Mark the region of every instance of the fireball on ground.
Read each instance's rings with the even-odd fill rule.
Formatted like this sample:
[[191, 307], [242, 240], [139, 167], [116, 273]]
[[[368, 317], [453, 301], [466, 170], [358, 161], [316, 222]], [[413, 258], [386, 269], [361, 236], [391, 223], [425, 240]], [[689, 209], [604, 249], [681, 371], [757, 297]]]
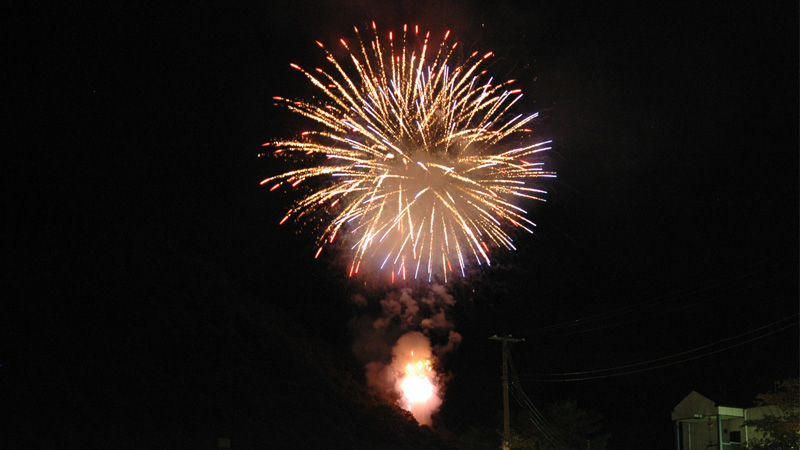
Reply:
[[431, 362], [433, 357], [429, 340], [424, 334], [414, 331], [401, 336], [393, 349], [393, 360], [392, 364], [396, 379], [396, 389], [400, 395], [400, 406], [409, 411], [421, 425], [432, 425], [432, 414], [437, 411], [442, 402], [441, 393], [441, 386], [439, 386], [439, 377], [433, 368]]
[[[401, 380], [400, 384], [403, 395], [410, 405], [427, 402], [434, 395], [434, 387], [429, 377], [431, 376], [430, 362], [427, 360], [420, 361], [415, 364], [408, 364], [405, 377]], [[411, 356], [413, 357], [413, 351]]]

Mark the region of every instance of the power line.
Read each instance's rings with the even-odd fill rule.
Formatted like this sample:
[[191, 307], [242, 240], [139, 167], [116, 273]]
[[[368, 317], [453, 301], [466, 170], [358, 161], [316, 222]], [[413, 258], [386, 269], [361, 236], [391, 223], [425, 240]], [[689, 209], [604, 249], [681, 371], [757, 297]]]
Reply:
[[[639, 363], [631, 364], [610, 368], [576, 372], [535, 374], [523, 374], [522, 379], [533, 381], [553, 382], [580, 381], [614, 377], [647, 371], [665, 367], [701, 358], [740, 346], [753, 341], [759, 340], [799, 324], [796, 320], [788, 324], [743, 341], [678, 360], [643, 368], [614, 373], [602, 374], [604, 372], [613, 372], [623, 369], [649, 365], [653, 363], [670, 359], [695, 352], [760, 331], [797, 318], [798, 313], [788, 317], [732, 337], [722, 339], [706, 345], [682, 352], [667, 356]], [[560, 377], [554, 379], [538, 378], [536, 377]], [[591, 376], [576, 377], [576, 375], [589, 375]]]
[[616, 322], [591, 328], [581, 330], [577, 330], [556, 334], [549, 334], [549, 337], [559, 337], [596, 331], [637, 322], [639, 321], [672, 313], [690, 308], [695, 308], [699, 305], [722, 298], [725, 296], [740, 292], [753, 287], [765, 284], [773, 280], [771, 279], [763, 279], [756, 283], [741, 287], [726, 293], [717, 298], [709, 297], [703, 300], [689, 303], [667, 310], [639, 316], [620, 322]]
[[667, 356], [639, 363], [631, 364], [608, 369], [601, 369], [589, 371], [548, 374], [539, 374], [542, 375], [578, 375], [601, 372], [644, 365], [672, 358], [686, 354], [693, 353], [706, 348], [712, 347], [718, 344], [736, 339], [743, 336], [754, 333], [761, 330], [772, 327], [792, 319], [798, 316], [798, 314], [793, 315], [748, 331], [732, 337], [724, 338], [709, 344]]
[[[778, 277], [787, 277], [787, 274], [759, 278], [757, 281], [742, 285], [746, 281], [764, 272], [781, 266], [782, 262], [775, 262], [776, 258], [769, 258], [746, 270], [744, 274], [739, 271], [725, 274], [710, 280], [712, 284], [696, 288], [686, 289], [612, 310], [578, 319], [520, 332], [518, 334], [533, 336], [558, 337], [595, 331], [627, 324], [650, 318], [672, 313], [725, 297], [769, 282]], [[596, 322], [600, 322], [644, 309], [666, 304], [674, 303], [700, 293], [707, 292], [722, 286], [730, 285], [734, 283], [739, 284], [734, 289], [724, 293], [698, 301], [682, 304], [674, 308], [635, 317], [619, 322], [601, 324], [592, 328], [576, 329]]]
[[536, 429], [550, 442], [558, 448], [567, 449], [571, 447], [553, 429], [542, 413], [536, 407], [522, 389], [520, 380], [514, 365], [513, 360], [509, 353], [508, 361], [511, 372], [511, 379], [512, 393], [515, 399], [522, 408], [527, 410], [529, 419]]
[[500, 336], [494, 335], [488, 339], [500, 341], [502, 344], [502, 372], [504, 415], [503, 448], [505, 450], [509, 448], [510, 436], [509, 395], [508, 362], [510, 355], [510, 347], [513, 343], [525, 341], [521, 339], [514, 338], [510, 335], [506, 336]]
[[511, 336], [502, 336], [494, 335], [488, 339], [501, 341], [503, 361], [502, 370], [504, 414], [503, 449], [510, 448], [511, 436], [509, 414], [509, 387], [511, 387], [511, 394], [520, 406], [528, 411], [528, 418], [541, 435], [558, 449], [569, 450], [568, 445], [552, 429], [544, 417], [529, 399], [522, 389], [510, 352], [511, 345], [517, 342], [523, 342], [525, 339], [518, 339]]

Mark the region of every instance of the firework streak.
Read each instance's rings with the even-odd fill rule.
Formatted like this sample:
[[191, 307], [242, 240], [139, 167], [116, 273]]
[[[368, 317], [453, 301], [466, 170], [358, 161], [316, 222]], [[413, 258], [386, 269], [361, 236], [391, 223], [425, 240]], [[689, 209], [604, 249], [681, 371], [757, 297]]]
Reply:
[[371, 263], [400, 277], [444, 276], [454, 272], [463, 274], [468, 263], [490, 264], [489, 250], [493, 247], [515, 248], [508, 229], [518, 227], [531, 232], [534, 224], [515, 200], [526, 199], [542, 200], [544, 191], [531, 184], [539, 177], [555, 177], [537, 161], [537, 153], [549, 149], [550, 141], [530, 142], [530, 124], [538, 115], [510, 115], [511, 107], [522, 98], [521, 90], [510, 87], [514, 80], [494, 84], [482, 68], [493, 53], [474, 53], [459, 64], [453, 63], [457, 43], [448, 43], [449, 30], [438, 46], [429, 42], [430, 32], [420, 35], [416, 26], [412, 32], [405, 25], [401, 37], [389, 32], [384, 41], [375, 31], [373, 40], [365, 42], [357, 30], [355, 43], [339, 40], [346, 51], [346, 65], [320, 43], [332, 68], [307, 71], [292, 63], [291, 67], [301, 72], [323, 95], [311, 102], [274, 97], [275, 102], [318, 123], [317, 129], [302, 132], [298, 139], [264, 143], [275, 148], [274, 154], [303, 157], [307, 165], [261, 181], [273, 190], [286, 185], [294, 187], [310, 179], [319, 178], [280, 222], [318, 212], [326, 217], [316, 256], [340, 235], [352, 250], [351, 277], [366, 263]]

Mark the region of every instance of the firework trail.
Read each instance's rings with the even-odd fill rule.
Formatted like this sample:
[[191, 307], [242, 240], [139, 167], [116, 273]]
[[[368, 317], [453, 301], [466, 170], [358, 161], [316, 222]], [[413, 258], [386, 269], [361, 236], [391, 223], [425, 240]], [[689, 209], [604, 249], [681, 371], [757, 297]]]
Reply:
[[341, 38], [348, 63], [341, 62], [319, 42], [332, 68], [307, 71], [292, 63], [323, 95], [313, 102], [273, 97], [279, 104], [318, 123], [317, 129], [302, 132], [298, 139], [267, 142], [278, 155], [303, 157], [307, 165], [261, 181], [272, 190], [285, 186], [296, 187], [307, 180], [308, 191], [287, 213], [281, 224], [292, 218], [316, 218], [324, 222], [316, 255], [340, 237], [352, 251], [349, 275], [354, 275], [367, 261], [391, 272], [391, 278], [442, 276], [446, 282], [449, 273], [464, 273], [468, 263], [490, 264], [490, 247], [515, 248], [508, 229], [518, 227], [530, 232], [535, 225], [515, 200], [522, 199], [542, 200], [543, 191], [531, 183], [540, 177], [555, 177], [536, 159], [537, 153], [548, 149], [550, 141], [530, 143], [530, 124], [538, 115], [510, 115], [511, 107], [522, 98], [521, 90], [510, 87], [514, 80], [497, 83], [482, 68], [493, 53], [474, 53], [461, 63], [454, 62], [457, 43], [448, 44], [449, 30], [437, 46], [430, 41], [430, 32], [421, 35], [417, 26], [410, 30], [404, 25], [402, 35], [379, 36], [372, 22], [374, 38], [365, 42], [355, 28], [357, 38], [350, 43]]

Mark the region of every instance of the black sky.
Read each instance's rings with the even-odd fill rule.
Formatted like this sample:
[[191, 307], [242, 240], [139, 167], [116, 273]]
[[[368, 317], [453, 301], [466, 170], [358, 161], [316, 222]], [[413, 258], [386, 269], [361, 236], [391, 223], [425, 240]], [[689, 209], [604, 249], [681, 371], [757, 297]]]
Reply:
[[[4, 87], [6, 124], [12, 129], [3, 190], [8, 212], [5, 240], [15, 265], [11, 281], [35, 282], [36, 277], [105, 279], [104, 271], [80, 271], [97, 243], [143, 232], [170, 236], [222, 267], [252, 295], [279, 305], [304, 328], [344, 350], [350, 347], [348, 297], [363, 289], [344, 277], [344, 269], [313, 259], [313, 238], [277, 224], [292, 199], [259, 188], [258, 180], [276, 173], [275, 161], [256, 158], [262, 142], [295, 134], [299, 121], [271, 103], [271, 96], [304, 97], [312, 91], [288, 63], [313, 64], [323, 59], [313, 40], [332, 43], [374, 19], [381, 30], [398, 29], [407, 21], [434, 30], [450, 29], [465, 47], [496, 52], [492, 68], [499, 77], [516, 78], [526, 94], [525, 108], [542, 113], [537, 133], [556, 142], [546, 161], [560, 174], [548, 187], [547, 203], [531, 209], [537, 235], [519, 237], [519, 252], [499, 255], [497, 265], [452, 288], [459, 301], [453, 313], [465, 342], [447, 363], [454, 376], [442, 414], [448, 426], [492, 419], [499, 404], [499, 347], [486, 337], [508, 332], [528, 339], [514, 347], [514, 358], [530, 397], [541, 405], [565, 397], [604, 414], [614, 435], [612, 448], [673, 446], [669, 412], [691, 389], [743, 403], [778, 379], [798, 375], [798, 327], [710, 356], [652, 371], [584, 382], [536, 383], [532, 374], [577, 372], [628, 365], [679, 353], [751, 330], [798, 313], [798, 7], [741, 3], [699, 7], [693, 2], [640, 2], [585, 5], [581, 2], [276, 2], [229, 5], [95, 6], [15, 12], [6, 52], [16, 83]], [[547, 328], [642, 303], [649, 302], [629, 315], [599, 320], [597, 329]], [[29, 273], [52, 255], [64, 256], [57, 273]], [[35, 310], [16, 317], [12, 307], [6, 315], [23, 331]], [[83, 321], [88, 307], [67, 310], [66, 321]], [[37, 299], [36, 306], [82, 299]], [[28, 336], [22, 348], [35, 352], [39, 342]], [[19, 335], [6, 333], [12, 347]]]

